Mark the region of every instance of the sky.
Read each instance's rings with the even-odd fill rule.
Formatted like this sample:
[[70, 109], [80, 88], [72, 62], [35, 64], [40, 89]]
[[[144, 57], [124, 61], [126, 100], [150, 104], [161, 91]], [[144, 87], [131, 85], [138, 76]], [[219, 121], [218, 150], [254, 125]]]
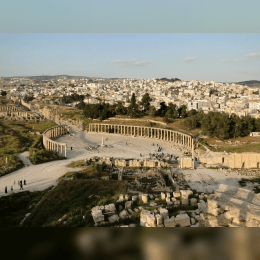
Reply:
[[259, 45], [260, 19], [260, 0], [220, 0], [216, 1], [200, 0], [108, 0], [2, 0], [0, 10], [0, 76], [20, 76], [51, 75], [64, 74], [94, 77], [125, 78], [142, 78], [177, 77], [184, 80], [214, 80], [220, 82], [233, 82], [249, 80], [260, 80], [260, 49]]
[[182, 80], [214, 80], [218, 82], [235, 82], [249, 80], [260, 80], [260, 34], [225, 33], [221, 34], [215, 33], [1, 33], [0, 38], [0, 77], [17, 76], [63, 75], [114, 78], [134, 78], [138, 79], [145, 78], [178, 78]]
[[207, 0], [105, 0], [10, 0], [2, 0], [0, 11], [0, 32], [3, 33], [239, 33], [243, 32], [246, 33], [259, 32], [260, 26], [260, 15], [259, 17], [260, 4], [260, 0], [219, 0], [215, 1]]

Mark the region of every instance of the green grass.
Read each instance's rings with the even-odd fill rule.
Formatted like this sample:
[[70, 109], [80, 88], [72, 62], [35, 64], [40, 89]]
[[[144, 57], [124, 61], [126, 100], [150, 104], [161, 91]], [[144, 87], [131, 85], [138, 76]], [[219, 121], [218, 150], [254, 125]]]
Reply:
[[80, 160], [78, 161], [72, 161], [69, 165], [68, 163], [67, 167], [73, 167], [71, 168], [76, 167], [82, 167], [87, 165], [85, 164], [84, 160]]
[[260, 144], [245, 144], [241, 146], [231, 147], [232, 146], [227, 147], [217, 148], [210, 147], [210, 150], [216, 152], [223, 152], [225, 151], [229, 153], [239, 153], [250, 152], [254, 152], [259, 153], [260, 151]]
[[[29, 134], [29, 131], [42, 132], [49, 128], [57, 124], [50, 122], [41, 122], [37, 123], [33, 122], [28, 122], [6, 121], [0, 121], [0, 174], [4, 175], [23, 167], [23, 162], [13, 155], [15, 155], [34, 148], [36, 155], [33, 157], [37, 157], [38, 150], [42, 149], [41, 144], [41, 136]], [[6, 157], [8, 157], [8, 165], [6, 165], [5, 160]], [[45, 154], [44, 158], [49, 158]]]
[[46, 190], [34, 192], [26, 191], [21, 192], [12, 194], [7, 196], [4, 196], [0, 197], [0, 216], [1, 214], [0, 223], [0, 227], [19, 227], [20, 225], [21, 220], [23, 220], [25, 216], [25, 214], [30, 213], [33, 208], [28, 209], [31, 205], [36, 204], [38, 203], [51, 187], [47, 189]]
[[[32, 211], [32, 213], [26, 220], [23, 225], [27, 227], [49, 227], [68, 226], [72, 227], [87, 226], [93, 226], [94, 222], [92, 216], [90, 216], [91, 208], [99, 204], [110, 202], [115, 194], [124, 192], [126, 187], [126, 183], [119, 181], [112, 181], [114, 180], [106, 181], [101, 180], [99, 181], [94, 181], [82, 179], [77, 179], [73, 180], [61, 180], [58, 184], [51, 192], [49, 192], [39, 207]], [[68, 215], [64, 220], [68, 222], [64, 225], [63, 225], [57, 221], [66, 214]], [[99, 195], [100, 198], [94, 197], [89, 195]], [[83, 222], [83, 215], [87, 216]]]

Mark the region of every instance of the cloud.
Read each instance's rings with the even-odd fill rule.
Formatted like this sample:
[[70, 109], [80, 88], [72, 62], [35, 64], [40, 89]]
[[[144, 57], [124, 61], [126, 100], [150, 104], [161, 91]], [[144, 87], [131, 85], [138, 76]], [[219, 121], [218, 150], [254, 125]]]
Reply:
[[259, 58], [260, 58], [260, 52], [256, 53], [252, 53], [245, 55], [246, 57]]
[[116, 64], [119, 67], [125, 67], [136, 66], [151, 67], [152, 65], [152, 63], [148, 61], [138, 61], [138, 59], [131, 59], [127, 60], [115, 60], [110, 63]]
[[191, 57], [186, 57], [182, 60], [185, 62], [192, 62], [196, 60], [196, 57], [193, 57], [189, 56]]
[[221, 61], [219, 62], [226, 63], [231, 62], [233, 60], [227, 59], [222, 59], [218, 61]]

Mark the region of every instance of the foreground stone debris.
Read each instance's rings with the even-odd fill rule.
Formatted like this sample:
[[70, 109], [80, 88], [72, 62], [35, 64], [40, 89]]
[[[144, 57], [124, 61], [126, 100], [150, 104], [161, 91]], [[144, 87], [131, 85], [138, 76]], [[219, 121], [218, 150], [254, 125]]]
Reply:
[[260, 194], [256, 194], [252, 191], [240, 188], [233, 188], [226, 185], [220, 185], [218, 189], [213, 194], [208, 197], [208, 203], [205, 205], [200, 205], [199, 207], [202, 212], [199, 221], [201, 226], [212, 227], [260, 227]]

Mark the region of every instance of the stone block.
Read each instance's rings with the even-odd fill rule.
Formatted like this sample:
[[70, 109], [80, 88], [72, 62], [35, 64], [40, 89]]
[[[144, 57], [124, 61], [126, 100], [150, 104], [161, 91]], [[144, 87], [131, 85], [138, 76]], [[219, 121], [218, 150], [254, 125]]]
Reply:
[[129, 200], [129, 195], [127, 194], [126, 193], [125, 198], [126, 201]]
[[150, 202], [150, 206], [153, 207], [157, 206], [157, 203], [154, 202]]
[[176, 224], [180, 225], [181, 227], [185, 227], [190, 226], [190, 217], [186, 214], [179, 214], [181, 215], [177, 215], [175, 219]]
[[136, 196], [132, 196], [132, 201], [137, 201], [138, 197]]
[[218, 222], [217, 217], [208, 215], [207, 218], [207, 220], [205, 220], [205, 227], [219, 227], [219, 226]]
[[135, 227], [137, 225], [133, 224], [129, 224], [129, 227]]
[[171, 198], [172, 202], [175, 202], [176, 200], [177, 199], [173, 197]]
[[112, 224], [113, 224], [119, 221], [119, 216], [115, 214], [116, 215], [113, 215], [109, 217], [108, 218], [109, 223]]
[[202, 200], [204, 197], [204, 195], [199, 195], [199, 199]]
[[207, 201], [208, 205], [209, 208], [213, 208], [214, 209], [218, 207], [218, 202], [217, 201], [212, 199], [208, 199]]
[[155, 218], [156, 216], [157, 226], [159, 225], [162, 225], [163, 223], [163, 219], [161, 215], [157, 214], [156, 213]]
[[147, 220], [147, 224], [148, 222], [149, 226], [154, 227], [156, 227], [156, 217], [155, 219], [154, 215], [151, 214], [147, 215], [147, 219], [146, 217]]
[[226, 219], [231, 221], [233, 218], [233, 217], [228, 210], [227, 212], [226, 212], [223, 214]]
[[218, 225], [220, 226], [224, 226], [225, 227], [229, 226], [230, 223], [231, 225], [231, 221], [227, 219], [226, 219], [224, 215], [220, 215], [217, 217]]
[[110, 206], [109, 205], [105, 205], [105, 212], [109, 212], [110, 210]]
[[161, 198], [163, 201], [166, 197], [165, 193], [161, 192]]
[[144, 226], [147, 221], [147, 216], [150, 215], [150, 211], [146, 210], [142, 210], [140, 214], [140, 225], [143, 226]]
[[208, 207], [207, 209], [207, 213], [213, 215], [214, 216], [218, 216], [219, 214], [219, 208], [212, 208]]
[[124, 211], [120, 212], [119, 217], [120, 219], [124, 219], [128, 218], [129, 215], [127, 211], [126, 210], [122, 210]]
[[187, 195], [182, 195], [182, 205], [188, 205], [189, 204], [189, 200]]
[[175, 218], [173, 217], [169, 218], [164, 220], [164, 226], [167, 227], [175, 227], [176, 225]]
[[148, 203], [148, 195], [147, 194], [143, 194], [142, 196], [142, 200], [144, 203]]
[[167, 198], [171, 198], [171, 195], [168, 191], [166, 194]]
[[207, 208], [207, 206], [205, 202], [206, 201], [200, 201], [200, 203], [198, 203], [198, 208], [200, 211], [201, 212], [205, 212]]
[[259, 225], [258, 222], [252, 219], [247, 221], [246, 220], [245, 226], [248, 227], [257, 227]]
[[165, 219], [168, 218], [169, 214], [168, 216], [168, 210], [164, 208], [160, 208], [159, 210], [160, 214], [164, 220]]
[[190, 201], [190, 205], [193, 206], [197, 206], [197, 199], [195, 198], [191, 198]]
[[109, 207], [110, 211], [116, 211], [116, 209], [115, 204], [109, 204]]
[[197, 221], [193, 218], [190, 219], [192, 225], [194, 225], [196, 222]]
[[173, 192], [173, 197], [176, 197], [174, 198], [179, 197], [181, 196], [180, 192]]
[[[247, 222], [243, 221], [238, 220], [240, 219], [234, 218], [233, 217], [232, 224], [233, 225], [239, 227], [245, 227]], [[254, 226], [257, 227], [257, 226], [258, 225]]]
[[167, 203], [171, 201], [172, 200], [168, 197], [166, 197], [166, 201]]
[[122, 194], [119, 195], [119, 200], [124, 200], [124, 195]]
[[97, 215], [93, 216], [93, 218], [96, 223], [104, 221], [104, 215]]
[[126, 201], [125, 205], [125, 209], [131, 209], [132, 205], [132, 201]]
[[133, 213], [133, 211], [131, 209], [127, 209], [127, 210], [131, 216]]

